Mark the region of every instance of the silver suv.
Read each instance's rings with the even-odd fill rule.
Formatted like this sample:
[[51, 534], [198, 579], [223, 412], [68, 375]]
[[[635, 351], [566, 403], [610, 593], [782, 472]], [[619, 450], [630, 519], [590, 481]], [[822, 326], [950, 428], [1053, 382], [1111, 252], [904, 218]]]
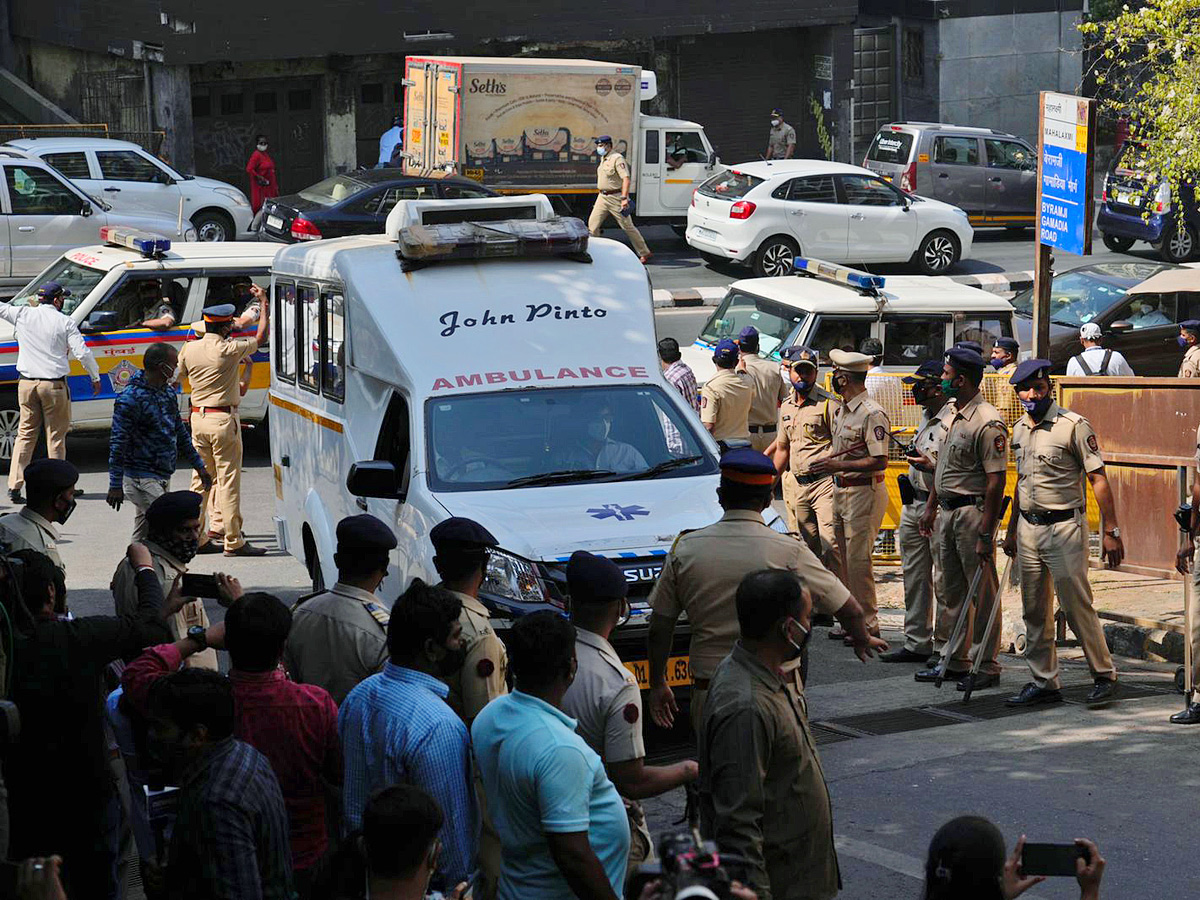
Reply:
[[919, 122], [885, 124], [874, 136], [862, 166], [877, 173], [909, 193], [917, 193], [955, 205], [967, 212], [970, 223], [975, 227], [1002, 227], [1018, 229], [1035, 225], [1037, 153], [1031, 146], [1019, 137], [992, 129]]

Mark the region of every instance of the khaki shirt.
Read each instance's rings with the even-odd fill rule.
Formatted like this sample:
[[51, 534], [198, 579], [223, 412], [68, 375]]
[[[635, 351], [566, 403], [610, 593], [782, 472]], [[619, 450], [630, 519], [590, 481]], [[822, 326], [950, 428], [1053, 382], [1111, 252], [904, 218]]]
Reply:
[[[854, 460], [887, 455], [889, 438], [890, 422], [886, 412], [865, 391], [852, 399], [836, 406], [833, 411], [832, 424], [832, 453], [842, 460]], [[848, 473], [853, 477], [865, 473]]]
[[817, 558], [799, 537], [777, 533], [763, 522], [762, 514], [747, 510], [728, 510], [715, 524], [679, 535], [647, 600], [655, 614], [674, 621], [685, 611], [691, 628], [690, 667], [694, 677], [709, 678], [719, 662], [729, 653], [740, 634], [735, 605], [736, 591], [744, 575], [766, 568], [791, 570], [800, 576], [813, 595], [815, 605], [823, 612], [834, 613], [851, 597], [847, 589]]
[[610, 150], [602, 159], [597, 168], [597, 189], [603, 191], [619, 191], [623, 189], [623, 180], [629, 177], [629, 170], [627, 162], [622, 155], [614, 150]]
[[190, 383], [190, 402], [193, 407], [237, 407], [241, 399], [239, 383], [241, 361], [258, 350], [256, 338], [237, 338], [225, 339], [214, 333], [207, 333], [200, 339], [186, 343], [179, 352], [179, 376], [181, 380], [186, 377]]
[[463, 667], [452, 676], [443, 679], [451, 689], [446, 701], [468, 726], [490, 700], [508, 693], [507, 682], [508, 663], [506, 649], [492, 627], [488, 610], [478, 599], [456, 591], [449, 591], [462, 602], [462, 610], [459, 620], [462, 626], [462, 644], [466, 652]]
[[617, 763], [645, 757], [640, 690], [636, 678], [623, 664], [608, 640], [588, 630], [576, 627], [577, 673], [562, 702], [562, 710], [577, 721], [576, 731], [605, 763]]
[[746, 372], [750, 377], [753, 384], [752, 402], [748, 420], [749, 424], [760, 426], [776, 425], [779, 406], [792, 392], [791, 388], [783, 382], [778, 365], [770, 362], [755, 354], [742, 356]]
[[960, 407], [955, 404], [953, 413], [945, 413], [950, 426], [942, 443], [942, 451], [938, 458], [934, 479], [939, 498], [951, 494], [968, 494], [982, 498], [989, 473], [1005, 471], [1008, 467], [1008, 432], [998, 410], [984, 399], [982, 394], [977, 394]]
[[317, 685], [325, 689], [339, 706], [358, 683], [381, 669], [387, 660], [386, 625], [377, 620], [363, 603], [379, 604], [376, 595], [340, 582], [329, 591], [309, 598], [293, 608], [293, 621], [284, 652], [284, 664], [293, 681]]
[[781, 120], [780, 125], [771, 127], [769, 131], [768, 146], [772, 153], [772, 158], [779, 159], [787, 158], [788, 146], [796, 144], [796, 133], [794, 128], [785, 121]]
[[59, 569], [65, 573], [65, 565], [57, 549], [57, 545], [60, 535], [52, 523], [26, 506], [15, 512], [0, 516], [0, 539], [10, 544], [13, 551], [27, 549], [33, 550], [48, 556]]
[[807, 718], [806, 703], [798, 683], [798, 669], [793, 667], [789, 674], [769, 670], [738, 642], [713, 675], [705, 701], [699, 740], [700, 800], [703, 832], [725, 850], [745, 856], [750, 862], [749, 885], [762, 900], [801, 898], [824, 900], [838, 894], [840, 875], [834, 840], [830, 797]]
[[749, 375], [730, 369], [720, 369], [701, 389], [701, 422], [705, 424], [713, 423], [712, 437], [716, 440], [749, 440], [748, 419], [754, 394], [753, 382]]
[[[110, 586], [114, 601], [116, 615], [121, 616], [135, 615], [138, 603], [135, 569], [127, 558], [121, 561], [114, 572]], [[165, 597], [169, 594], [177, 577], [187, 572], [187, 566], [155, 542], [147, 540], [145, 544], [150, 553], [154, 571]], [[181, 610], [170, 617], [168, 624], [174, 640], [186, 638], [189, 627], [198, 626], [208, 628], [211, 624], [202, 601], [197, 599], [185, 603]], [[184, 662], [184, 667], [218, 670], [218, 663], [215, 650], [208, 648], [187, 658]]]
[[1104, 465], [1095, 433], [1087, 419], [1052, 403], [1041, 421], [1036, 423], [1026, 414], [1013, 426], [1012, 447], [1016, 459], [1018, 479], [1017, 487], [1019, 507], [1024, 510], [1070, 510], [1085, 507], [1084, 474], [1102, 469]]
[[1185, 378], [1195, 378], [1200, 377], [1200, 343], [1189, 348], [1184, 356], [1178, 373], [1178, 377]]
[[808, 396], [798, 402], [794, 394], [780, 405], [778, 430], [780, 440], [787, 442], [789, 449], [789, 469], [796, 476], [806, 474], [813, 460], [826, 454], [830, 448], [832, 437], [832, 409], [828, 400], [818, 400]]
[[1007, 381], [1016, 370], [1017, 364], [1015, 363], [1009, 363], [997, 370], [997, 374], [1002, 377]]
[[[956, 412], [953, 404], [947, 401], [938, 413], [931, 417], [922, 412], [924, 422], [914, 438], [915, 446], [918, 452], [929, 458], [936, 465], [941, 448], [948, 430], [949, 424]], [[933, 482], [933, 473], [924, 471], [910, 465], [907, 474], [914, 487], [929, 493]]]

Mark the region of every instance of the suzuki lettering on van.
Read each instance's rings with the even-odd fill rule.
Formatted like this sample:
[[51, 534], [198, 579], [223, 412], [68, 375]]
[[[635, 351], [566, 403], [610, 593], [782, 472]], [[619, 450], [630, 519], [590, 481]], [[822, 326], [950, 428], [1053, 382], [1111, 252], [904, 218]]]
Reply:
[[591, 367], [585, 366], [574, 368], [561, 367], [557, 370], [529, 369], [516, 369], [504, 371], [462, 374], [455, 375], [448, 378], [436, 378], [431, 391], [501, 384], [579, 379], [627, 378], [644, 379], [649, 378], [647, 366], [623, 366]]
[[623, 569], [626, 582], [631, 585], [648, 584], [655, 582], [661, 573], [663, 568], [663, 564], [654, 564], [652, 565], [645, 565], [627, 568]]
[[[516, 324], [514, 313], [496, 315], [486, 308], [481, 316], [462, 316], [458, 310], [452, 310], [445, 313], [437, 321], [446, 327], [440, 332], [442, 337], [450, 337], [461, 328], [468, 328]], [[540, 319], [551, 318], [558, 320], [604, 318], [607, 314], [606, 309], [585, 306], [581, 309], [572, 309], [546, 303], [527, 304], [523, 323], [528, 323]]]

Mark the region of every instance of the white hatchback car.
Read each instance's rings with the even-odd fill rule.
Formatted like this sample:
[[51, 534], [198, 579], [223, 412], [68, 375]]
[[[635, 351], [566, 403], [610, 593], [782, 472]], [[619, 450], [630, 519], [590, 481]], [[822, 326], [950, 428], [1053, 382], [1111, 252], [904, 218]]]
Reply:
[[905, 194], [871, 171], [856, 166], [821, 160], [774, 160], [740, 164], [713, 176], [696, 190], [688, 213], [687, 242], [710, 262], [731, 261], [751, 265], [759, 277], [791, 275], [795, 258], [805, 256], [851, 265], [912, 262], [924, 275], [944, 275], [957, 261], [970, 257], [974, 233], [964, 210], [936, 200]]
[[109, 202], [118, 210], [150, 210], [169, 215], [192, 225], [200, 241], [233, 241], [248, 234], [253, 216], [249, 201], [243, 192], [232, 185], [213, 179], [182, 174], [135, 143], [102, 138], [65, 137], [18, 139], [5, 144], [48, 163], [91, 195]]

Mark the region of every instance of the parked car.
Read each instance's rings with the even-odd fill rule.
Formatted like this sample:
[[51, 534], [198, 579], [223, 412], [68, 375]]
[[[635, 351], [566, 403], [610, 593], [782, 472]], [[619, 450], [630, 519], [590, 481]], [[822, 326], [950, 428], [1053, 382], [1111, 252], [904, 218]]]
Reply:
[[964, 211], [945, 203], [905, 193], [869, 170], [846, 164], [819, 160], [773, 160], [742, 164], [715, 175], [696, 190], [688, 216], [687, 242], [710, 262], [731, 261], [751, 266], [760, 278], [792, 274], [795, 258], [805, 256], [849, 265], [911, 262], [927, 275], [945, 274], [958, 260], [969, 258], [974, 234]]
[[364, 169], [332, 176], [295, 194], [274, 198], [265, 202], [260, 216], [259, 233], [261, 238], [288, 243], [361, 234], [382, 234], [388, 214], [400, 199], [465, 199], [498, 196], [495, 191], [467, 178], [437, 173], [420, 176], [402, 175], [398, 169]]
[[1117, 155], [1106, 177], [1097, 223], [1106, 247], [1116, 252], [1125, 252], [1137, 241], [1148, 241], [1167, 262], [1180, 263], [1190, 259], [1197, 250], [1197, 237], [1200, 232], [1200, 209], [1197, 205], [1193, 185], [1185, 182], [1179, 185], [1175, 203], [1169, 183], [1154, 173], [1146, 171], [1139, 155], [1139, 145], [1128, 141]]
[[1035, 224], [1037, 151], [1019, 137], [991, 129], [931, 123], [912, 122], [887, 124], [877, 132], [867, 152], [863, 165], [910, 193], [916, 193], [949, 203], [965, 210], [973, 227], [1023, 228]]
[[97, 198], [90, 196], [45, 162], [25, 155], [19, 150], [0, 148], [0, 168], [4, 169], [0, 183], [0, 241], [0, 287], [9, 289], [0, 293], [11, 294], [68, 250], [94, 243], [99, 227], [106, 225], [126, 226], [177, 240], [196, 240], [196, 230], [185, 223], [185, 233], [178, 235], [176, 216], [140, 210], [119, 210]]
[[119, 210], [150, 210], [191, 224], [201, 241], [232, 241], [249, 233], [252, 216], [248, 198], [237, 187], [218, 180], [181, 173], [135, 143], [101, 138], [65, 138], [30, 138], [11, 141], [6, 144], [45, 161], [94, 197], [101, 197]]
[[[1200, 269], [1152, 261], [1130, 260], [1092, 264], [1054, 275], [1051, 291], [1049, 356], [1056, 372], [1063, 373], [1070, 358], [1082, 351], [1078, 331], [1084, 323], [1097, 323], [1104, 334], [1103, 346], [1120, 351], [1138, 376], [1175, 376], [1182, 355], [1176, 344], [1180, 322], [1200, 317]], [[1012, 301], [1016, 314], [1017, 337], [1024, 351], [1032, 349], [1032, 323], [1033, 289], [1018, 294]], [[1179, 272], [1183, 278], [1164, 285], [1160, 274]], [[1142, 285], [1153, 289], [1147, 293], [1137, 293]]]

